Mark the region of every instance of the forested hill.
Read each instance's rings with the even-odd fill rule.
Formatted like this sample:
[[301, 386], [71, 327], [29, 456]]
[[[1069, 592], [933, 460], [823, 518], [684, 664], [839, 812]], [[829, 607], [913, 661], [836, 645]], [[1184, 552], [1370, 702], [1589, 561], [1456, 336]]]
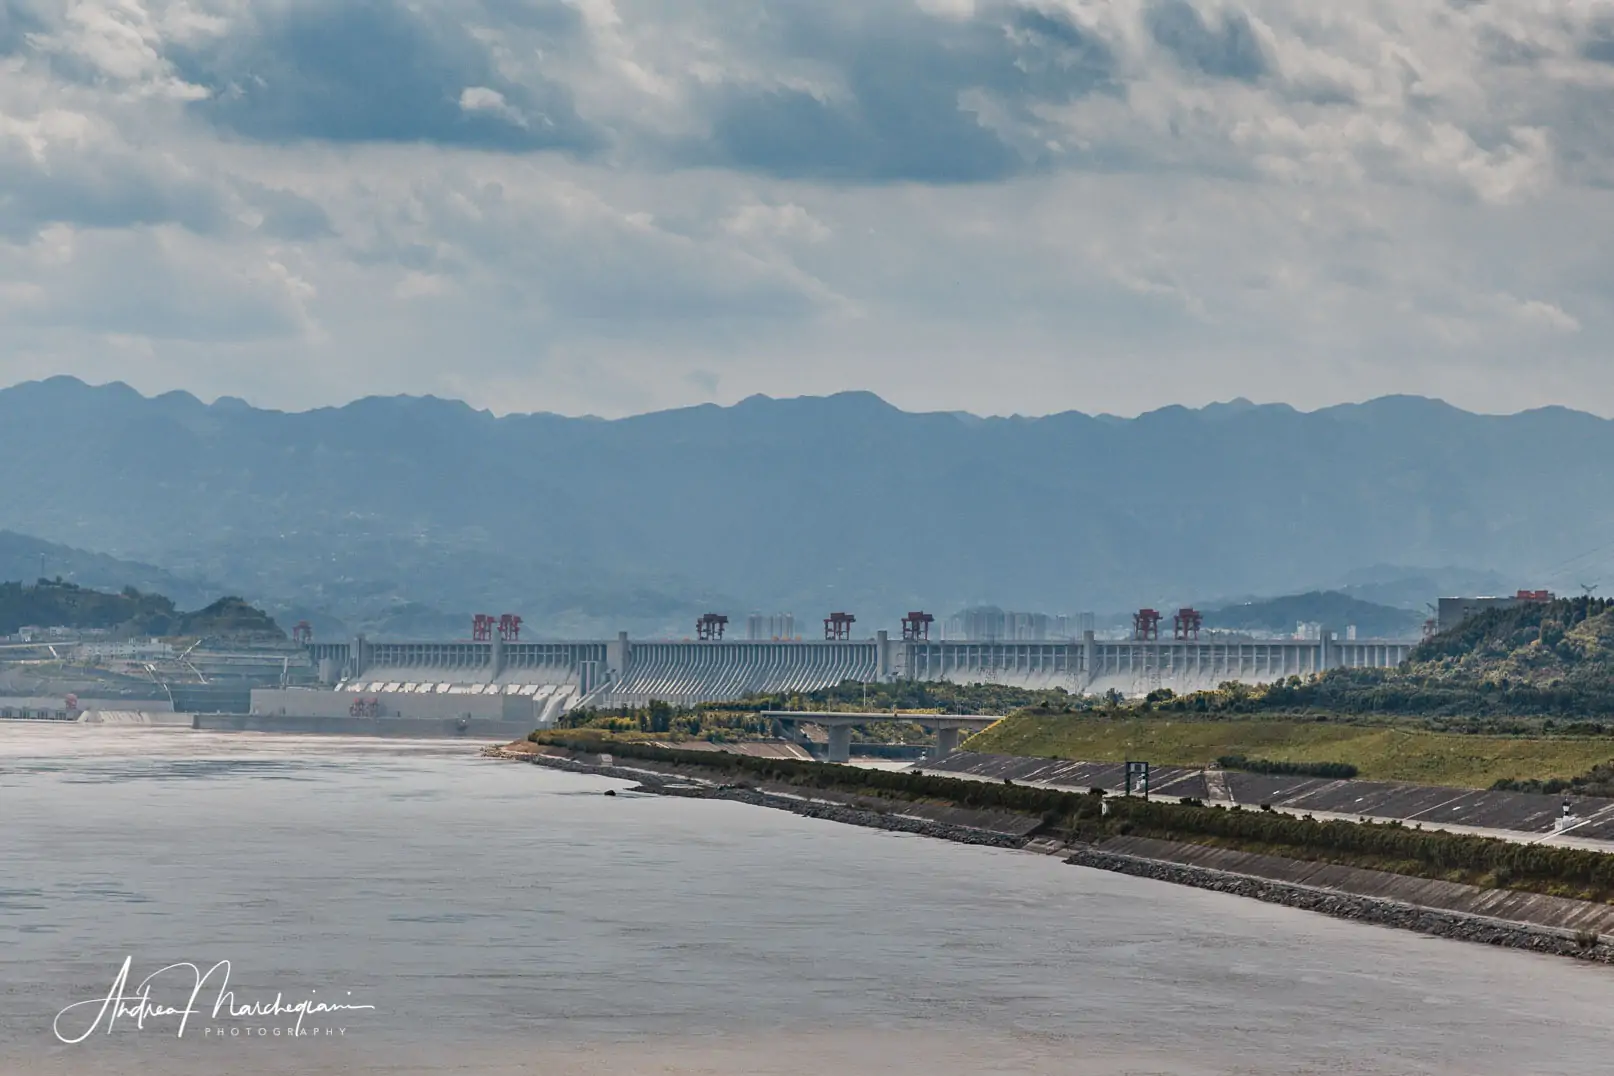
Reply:
[[1337, 669], [1310, 683], [1277, 685], [1254, 695], [1255, 708], [1271, 710], [1312, 709], [1351, 713], [1384, 712], [1451, 716], [1520, 715], [1614, 715], [1614, 600], [1582, 597], [1486, 611], [1420, 644], [1399, 669]]
[[183, 613], [170, 598], [127, 587], [120, 593], [101, 592], [63, 581], [41, 580], [31, 586], [16, 582], [0, 583], [0, 634], [13, 634], [25, 626], [112, 630], [132, 636], [221, 637], [239, 640], [275, 641], [285, 639], [284, 633], [269, 615], [236, 597], [225, 597], [199, 610]]

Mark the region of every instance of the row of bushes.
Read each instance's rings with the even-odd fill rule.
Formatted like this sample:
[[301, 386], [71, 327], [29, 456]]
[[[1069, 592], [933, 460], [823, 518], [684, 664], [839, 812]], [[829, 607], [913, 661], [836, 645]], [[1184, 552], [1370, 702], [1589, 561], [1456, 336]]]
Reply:
[[1311, 854], [1332, 852], [1396, 862], [1416, 862], [1434, 875], [1455, 870], [1493, 876], [1499, 884], [1529, 883], [1537, 887], [1568, 886], [1583, 891], [1614, 892], [1614, 855], [1410, 828], [1402, 824], [1323, 821], [1284, 814], [1067, 792], [1042, 787], [966, 780], [908, 772], [833, 765], [809, 761], [670, 749], [651, 744], [615, 741], [604, 737], [533, 733], [532, 740], [578, 751], [675, 763], [757, 780], [778, 781], [807, 787], [948, 802], [963, 807], [1007, 810], [1041, 817], [1051, 827], [1089, 833], [1125, 826], [1167, 839], [1222, 838]]
[[1217, 764], [1223, 769], [1237, 770], [1269, 775], [1306, 776], [1335, 779], [1352, 779], [1358, 776], [1359, 770], [1355, 765], [1341, 762], [1293, 762], [1262, 759], [1252, 759], [1235, 754], [1218, 757]]
[[1587, 772], [1569, 779], [1500, 779], [1491, 786], [1494, 791], [1513, 791], [1542, 794], [1557, 794], [1567, 792], [1579, 795], [1605, 797], [1614, 797], [1614, 761], [1597, 765]]
[[1614, 890], [1614, 855], [1568, 848], [1518, 843], [1491, 838], [1414, 829], [1399, 823], [1364, 823], [1318, 820], [1279, 813], [1168, 804], [1137, 799], [1111, 799], [1110, 814], [1129, 820], [1135, 826], [1166, 839], [1212, 837], [1316, 853], [1333, 852], [1393, 861], [1416, 862], [1436, 873], [1456, 870], [1495, 877], [1501, 885], [1524, 881], [1545, 887], [1561, 885], [1604, 893]]

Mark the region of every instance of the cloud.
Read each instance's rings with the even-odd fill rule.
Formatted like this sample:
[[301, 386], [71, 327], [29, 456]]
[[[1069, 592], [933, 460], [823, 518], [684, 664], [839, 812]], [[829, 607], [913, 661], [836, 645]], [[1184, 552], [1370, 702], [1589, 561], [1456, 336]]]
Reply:
[[1145, 9], [1146, 24], [1153, 39], [1184, 66], [1214, 77], [1254, 81], [1268, 72], [1266, 57], [1247, 16], [1240, 12], [1224, 12], [1214, 26], [1187, 0], [1155, 0]]
[[228, 200], [226, 192], [186, 163], [168, 155], [146, 151], [129, 141], [108, 117], [66, 108], [45, 108], [39, 111], [0, 113], [0, 235], [23, 241], [48, 224], [65, 222], [89, 227], [112, 228], [172, 222], [199, 232], [215, 232], [227, 226]]
[[[246, 137], [274, 143], [313, 139], [341, 142], [427, 142], [510, 151], [550, 149], [584, 150], [596, 145], [599, 135], [578, 117], [566, 88], [529, 69], [519, 82], [500, 73], [496, 49], [477, 33], [478, 26], [439, 9], [429, 11], [397, 0], [346, 0], [338, 4], [298, 0], [282, 4], [260, 4], [230, 25], [229, 33], [173, 50], [171, 58], [186, 80], [206, 89], [206, 96], [191, 107], [210, 123]], [[557, 1], [533, 5], [549, 18], [526, 21], [527, 32], [560, 49], [574, 43], [578, 25], [568, 6]], [[515, 5], [501, 5], [494, 10], [510, 13]]]
[[1592, 7], [1515, 1], [1373, 0], [1330, 6], [1279, 0], [691, 0], [472, 0], [454, 5], [382, 0], [0, 0], [0, 305], [10, 329], [0, 379], [65, 371], [294, 406], [389, 390], [465, 395], [482, 406], [610, 413], [743, 395], [873, 388], [908, 406], [1006, 411], [1130, 410], [1239, 395], [1316, 404], [1388, 391], [1434, 392], [1483, 408], [1567, 401], [1614, 413], [1614, 390], [1596, 343], [1609, 335], [1614, 258], [1600, 239], [1614, 211], [1614, 37]]
[[697, 96], [711, 118], [708, 136], [685, 147], [684, 159], [796, 178], [978, 182], [1004, 178], [1046, 164], [1034, 107], [1113, 89], [1111, 52], [1105, 42], [1060, 13], [1004, 5], [939, 13], [878, 5], [863, 11], [843, 5], [776, 5], [753, 47], [790, 58], [779, 76], [764, 79], [745, 71], [731, 73]]
[[0, 304], [7, 323], [15, 328], [87, 331], [98, 335], [192, 341], [296, 338], [303, 330], [303, 304], [313, 296], [313, 288], [282, 261], [245, 255], [223, 260], [202, 238], [172, 227], [121, 232], [56, 226], [43, 231], [27, 245], [7, 248], [0, 262], [0, 288], [8, 300]]

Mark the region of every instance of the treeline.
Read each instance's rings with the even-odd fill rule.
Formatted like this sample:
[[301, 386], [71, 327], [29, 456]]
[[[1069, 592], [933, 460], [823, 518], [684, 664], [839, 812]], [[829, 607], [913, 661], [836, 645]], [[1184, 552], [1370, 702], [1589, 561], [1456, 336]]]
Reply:
[[812, 692], [759, 694], [732, 701], [703, 703], [685, 707], [654, 700], [644, 707], [580, 708], [560, 717], [556, 725], [563, 729], [596, 731], [617, 734], [638, 733], [670, 740], [697, 739], [721, 743], [773, 737], [780, 733], [770, 720], [759, 717], [764, 710], [893, 712], [889, 721], [871, 721], [850, 731], [854, 742], [920, 744], [932, 739], [918, 723], [903, 719], [903, 713], [1006, 714], [1022, 707], [1060, 713], [1092, 703], [1059, 689], [1044, 691], [983, 684], [965, 685], [940, 682], [847, 683]]
[[1336, 779], [1352, 779], [1358, 776], [1359, 770], [1355, 765], [1341, 762], [1295, 762], [1264, 759], [1251, 759], [1241, 755], [1233, 754], [1219, 757], [1216, 762], [1222, 769], [1243, 771], [1270, 775], [1305, 776]]
[[[1210, 717], [1234, 717], [1264, 714], [1295, 714], [1377, 715], [1442, 719], [1453, 731], [1499, 731], [1495, 719], [1551, 716], [1581, 719], [1571, 731], [1600, 735], [1608, 726], [1591, 718], [1614, 719], [1614, 677], [1587, 676], [1576, 682], [1557, 681], [1545, 686], [1503, 678], [1461, 680], [1400, 669], [1334, 669], [1305, 680], [1297, 676], [1265, 686], [1228, 682], [1216, 689], [1158, 699], [1146, 704], [1143, 709]], [[1486, 719], [1485, 724], [1468, 727], [1474, 719]], [[1518, 731], [1535, 731], [1534, 726], [1519, 725]]]
[[678, 707], [660, 700], [651, 700], [647, 705], [605, 709], [585, 707], [565, 713], [556, 721], [556, 727], [563, 730], [586, 730], [600, 733], [623, 734], [637, 733], [665, 739], [698, 739], [721, 743], [765, 738], [773, 734], [772, 723], [754, 711], [734, 710], [713, 711], [700, 708]]
[[806, 710], [879, 711], [901, 710], [940, 713], [1005, 715], [1015, 710], [1027, 708], [1046, 708], [1060, 710], [1070, 707], [1077, 699], [1063, 689], [1039, 690], [995, 684], [958, 684], [946, 682], [908, 681], [869, 683], [846, 681], [839, 685], [812, 692], [757, 694], [733, 703], [717, 704], [723, 707], [748, 707], [756, 709]]
[[1411, 828], [1401, 824], [1322, 821], [1275, 812], [1165, 802], [1005, 783], [998, 784], [915, 773], [714, 752], [691, 752], [588, 735], [536, 732], [531, 740], [580, 752], [674, 763], [732, 777], [784, 783], [801, 787], [950, 803], [962, 807], [1006, 810], [1040, 817], [1046, 830], [1091, 841], [1126, 832], [1188, 842], [1221, 842], [1303, 859], [1340, 860], [1419, 877], [1444, 878], [1458, 872], [1475, 884], [1540, 891], [1571, 890], [1600, 899], [1614, 893], [1614, 855], [1589, 851]]

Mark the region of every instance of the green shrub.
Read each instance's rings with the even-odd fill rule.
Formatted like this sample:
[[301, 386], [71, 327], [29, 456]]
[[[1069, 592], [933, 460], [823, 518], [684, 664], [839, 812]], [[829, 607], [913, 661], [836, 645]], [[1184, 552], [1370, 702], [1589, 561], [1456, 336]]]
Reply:
[[1262, 774], [1304, 776], [1337, 779], [1352, 779], [1358, 776], [1359, 770], [1355, 765], [1341, 762], [1292, 762], [1261, 759], [1250, 759], [1240, 755], [1226, 755], [1218, 758], [1217, 763], [1222, 769], [1237, 770]]

